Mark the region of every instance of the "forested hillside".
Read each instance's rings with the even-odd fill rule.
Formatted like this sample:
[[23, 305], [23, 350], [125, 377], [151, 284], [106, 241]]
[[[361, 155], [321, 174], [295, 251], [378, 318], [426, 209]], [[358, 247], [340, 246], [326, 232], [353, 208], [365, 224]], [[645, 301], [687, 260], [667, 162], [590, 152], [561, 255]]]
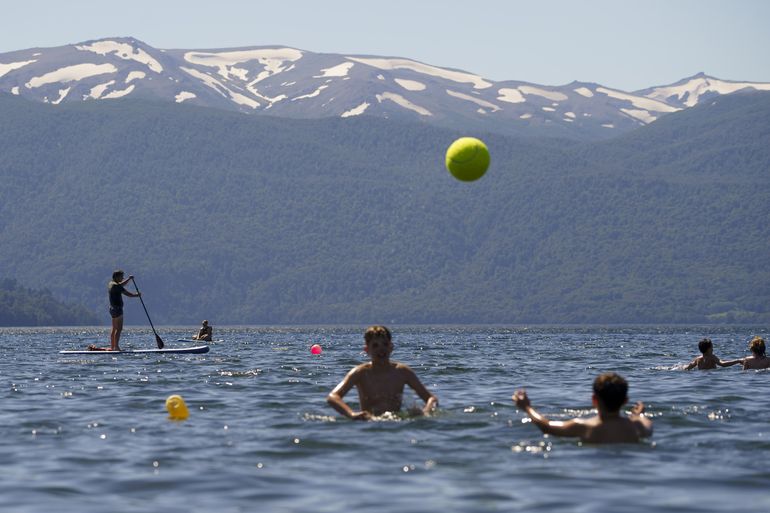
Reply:
[[[124, 101], [51, 106], [0, 96], [0, 269], [31, 286], [42, 287], [101, 312], [106, 307], [106, 282], [116, 266], [135, 274], [156, 323], [198, 323], [203, 316], [215, 323], [521, 323], [770, 322], [770, 94], [734, 95], [667, 117], [621, 138], [594, 144], [482, 134], [492, 153], [492, 166], [484, 178], [471, 184], [456, 182], [443, 168], [444, 150], [460, 132], [370, 118], [307, 121], [255, 117], [192, 107]], [[127, 300], [127, 322], [145, 323], [140, 304]]]
[[0, 326], [51, 326], [94, 325], [100, 322], [97, 316], [82, 306], [63, 302], [53, 297], [49, 290], [34, 290], [23, 287], [13, 279], [0, 279]]

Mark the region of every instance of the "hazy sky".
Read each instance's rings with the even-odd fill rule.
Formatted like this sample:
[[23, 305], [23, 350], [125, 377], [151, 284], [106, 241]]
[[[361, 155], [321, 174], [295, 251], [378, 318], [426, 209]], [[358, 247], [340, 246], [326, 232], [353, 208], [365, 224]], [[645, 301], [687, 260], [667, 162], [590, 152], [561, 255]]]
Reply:
[[38, 46], [56, 46], [104, 37], [133, 36], [157, 48], [221, 48], [262, 45], [286, 45], [309, 51], [406, 57], [440, 66], [463, 69], [493, 80], [522, 80], [548, 85], [560, 85], [576, 80], [594, 82], [629, 91], [673, 82], [701, 71], [723, 79], [770, 82], [770, 0], [657, 0], [637, 1], [615, 0], [540, 0], [522, 1], [388, 0], [373, 2], [362, 0], [280, 0], [262, 1], [130, 0], [119, 2], [83, 0], [27, 0], [3, 5], [0, 21], [0, 53]]

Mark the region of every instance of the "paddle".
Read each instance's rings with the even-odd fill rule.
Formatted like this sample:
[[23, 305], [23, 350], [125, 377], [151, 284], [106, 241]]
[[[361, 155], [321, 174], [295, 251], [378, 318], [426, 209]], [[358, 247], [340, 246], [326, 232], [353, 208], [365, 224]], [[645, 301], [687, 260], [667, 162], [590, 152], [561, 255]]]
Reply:
[[[149, 322], [155, 335], [157, 345], [159, 349], [163, 349], [164, 343], [161, 338], [157, 333], [151, 320], [148, 312], [140, 294], [139, 296], [140, 300], [146, 314]], [[136, 289], [137, 293], [139, 293], [139, 290], [135, 280], [132, 276], [132, 280]]]

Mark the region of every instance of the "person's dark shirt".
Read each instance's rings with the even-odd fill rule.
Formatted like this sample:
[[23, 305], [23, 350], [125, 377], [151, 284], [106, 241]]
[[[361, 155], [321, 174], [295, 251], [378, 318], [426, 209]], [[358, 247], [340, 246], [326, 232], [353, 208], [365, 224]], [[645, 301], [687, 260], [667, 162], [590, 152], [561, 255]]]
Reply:
[[125, 290], [124, 286], [117, 282], [111, 281], [108, 287], [110, 306], [111, 307], [123, 308], [123, 300], [122, 295]]

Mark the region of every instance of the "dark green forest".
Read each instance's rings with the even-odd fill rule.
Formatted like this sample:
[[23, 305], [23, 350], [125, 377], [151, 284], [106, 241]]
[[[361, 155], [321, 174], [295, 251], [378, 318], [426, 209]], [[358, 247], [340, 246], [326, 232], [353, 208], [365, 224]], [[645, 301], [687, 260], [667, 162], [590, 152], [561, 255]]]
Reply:
[[49, 290], [34, 290], [23, 287], [14, 280], [6, 278], [0, 280], [0, 326], [54, 326], [93, 325], [99, 322], [98, 317], [92, 312], [82, 306], [63, 302], [53, 297]]
[[[632, 323], [770, 322], [770, 94], [735, 94], [666, 117], [626, 135], [598, 143], [467, 133], [373, 118], [301, 120], [248, 116], [209, 109], [123, 100], [50, 106], [0, 95], [0, 270], [30, 287], [45, 287], [57, 296], [105, 313], [107, 282], [115, 267], [135, 275], [155, 323], [198, 323], [204, 316], [215, 324], [368, 323]], [[474, 183], [458, 183], [443, 168], [444, 149], [460, 134], [481, 137], [489, 146], [493, 162], [486, 176]], [[139, 303], [126, 299], [126, 323], [146, 323]]]

